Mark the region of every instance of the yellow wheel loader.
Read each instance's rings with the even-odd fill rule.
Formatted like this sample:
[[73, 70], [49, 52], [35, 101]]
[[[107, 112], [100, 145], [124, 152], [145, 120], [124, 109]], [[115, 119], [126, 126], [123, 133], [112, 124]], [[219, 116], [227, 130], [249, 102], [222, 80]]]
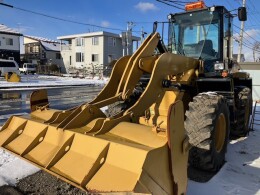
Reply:
[[[107, 84], [94, 100], [65, 111], [50, 109], [46, 90], [35, 91], [31, 96], [31, 115], [13, 116], [5, 123], [0, 132], [0, 146], [5, 149], [38, 166], [42, 169], [90, 193], [136, 193], [161, 195], [166, 194], [186, 194], [188, 157], [191, 165], [208, 170], [218, 170], [224, 162], [226, 147], [229, 134], [230, 121], [235, 132], [248, 132], [239, 126], [238, 117], [244, 118], [242, 126], [247, 126], [247, 116], [251, 114], [249, 106], [251, 91], [251, 79], [245, 74], [234, 74], [230, 72], [232, 62], [230, 58], [231, 54], [231, 23], [233, 16], [221, 6], [210, 8], [202, 8], [178, 14], [171, 14], [169, 18], [169, 42], [167, 50], [163, 45], [159, 33], [154, 32], [150, 35], [146, 39], [133, 55], [123, 57], [116, 62]], [[102, 110], [103, 107], [124, 102], [128, 106], [108, 117]], [[150, 78], [143, 92], [137, 97], [132, 98], [135, 94], [135, 88], [144, 74]], [[211, 49], [212, 54], [206, 54]], [[213, 67], [213, 71], [208, 70]]]

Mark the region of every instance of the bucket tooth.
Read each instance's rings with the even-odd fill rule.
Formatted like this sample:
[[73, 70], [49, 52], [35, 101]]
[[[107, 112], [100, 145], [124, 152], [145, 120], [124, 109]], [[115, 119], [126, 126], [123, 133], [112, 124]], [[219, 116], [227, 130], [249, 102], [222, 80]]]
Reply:
[[[50, 163], [46, 168], [55, 173], [79, 185], [84, 185], [88, 182], [104, 163], [106, 158], [107, 153], [109, 146], [109, 142], [89, 136], [81, 134], [75, 133], [73, 140], [69, 143], [65, 144], [58, 152]], [[59, 156], [63, 156], [60, 159]], [[58, 156], [58, 158], [55, 157]]]

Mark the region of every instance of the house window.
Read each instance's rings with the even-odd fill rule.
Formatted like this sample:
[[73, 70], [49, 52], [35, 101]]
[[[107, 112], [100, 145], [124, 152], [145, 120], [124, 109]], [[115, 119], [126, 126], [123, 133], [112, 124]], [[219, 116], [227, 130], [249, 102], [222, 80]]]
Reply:
[[84, 53], [78, 52], [76, 54], [76, 62], [84, 62]]
[[72, 65], [72, 59], [70, 55], [69, 58], [69, 64]]
[[112, 37], [109, 37], [108, 40], [108, 45], [110, 46], [114, 46], [115, 48], [116, 44], [116, 38]]
[[13, 39], [11, 38], [6, 38], [6, 45], [13, 45]]
[[92, 54], [92, 62], [98, 62], [98, 54]]
[[39, 51], [39, 46], [33, 46], [33, 51], [34, 53], [38, 53]]
[[56, 53], [56, 59], [61, 59], [61, 54], [60, 53]]
[[99, 43], [99, 37], [93, 37], [92, 40], [92, 45], [98, 45]]
[[82, 38], [76, 38], [76, 46], [84, 46], [84, 39]]
[[39, 53], [39, 46], [37, 45], [31, 46], [33, 45], [29, 45], [28, 47], [27, 45], [27, 53]]
[[46, 59], [46, 52], [42, 51], [42, 59]]
[[1, 40], [0, 42], [0, 47], [1, 45]]

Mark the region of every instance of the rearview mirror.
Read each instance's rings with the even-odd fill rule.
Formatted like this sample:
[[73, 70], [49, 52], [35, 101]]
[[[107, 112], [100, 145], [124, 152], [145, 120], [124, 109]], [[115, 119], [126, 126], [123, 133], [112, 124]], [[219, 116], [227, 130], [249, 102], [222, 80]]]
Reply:
[[158, 23], [156, 20], [153, 24], [153, 33], [155, 33], [157, 29]]
[[247, 14], [246, 7], [239, 7], [238, 10], [238, 17], [240, 21], [246, 21], [247, 19]]

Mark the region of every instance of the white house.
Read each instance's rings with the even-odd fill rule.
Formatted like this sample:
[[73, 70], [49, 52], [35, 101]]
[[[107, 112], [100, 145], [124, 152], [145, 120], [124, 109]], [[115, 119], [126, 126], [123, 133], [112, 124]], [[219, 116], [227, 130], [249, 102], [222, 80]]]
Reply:
[[0, 24], [0, 58], [5, 59], [14, 59], [19, 65], [20, 63], [20, 36], [22, 36], [22, 34], [17, 31], [6, 26], [2, 24]]
[[[102, 69], [107, 67], [109, 63], [116, 59], [118, 59], [123, 56], [123, 44], [122, 37], [118, 34], [111, 33], [109, 32], [102, 31], [98, 32], [94, 32], [79, 34], [70, 35], [57, 37], [61, 42], [61, 54], [65, 68], [69, 72], [70, 69], [92, 69], [93, 65], [102, 67]], [[137, 37], [132, 36], [132, 41], [137, 41], [141, 40]], [[128, 51], [133, 52], [133, 45], [132, 44]]]

